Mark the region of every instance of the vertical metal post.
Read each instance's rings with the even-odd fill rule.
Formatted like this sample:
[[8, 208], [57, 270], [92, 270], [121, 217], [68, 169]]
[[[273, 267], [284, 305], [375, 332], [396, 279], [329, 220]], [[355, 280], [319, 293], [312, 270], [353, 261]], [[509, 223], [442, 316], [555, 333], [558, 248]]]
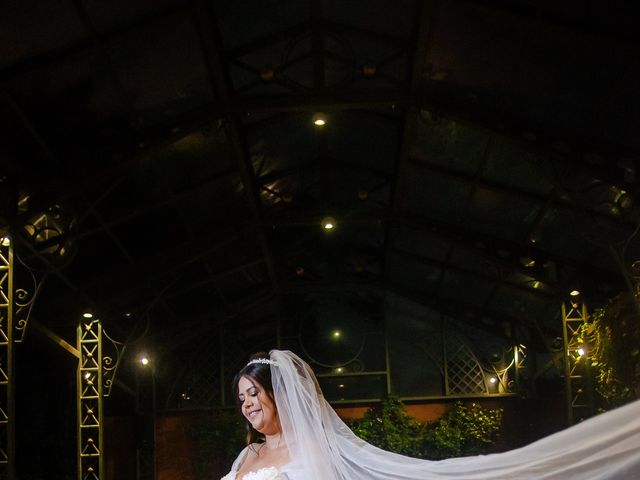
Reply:
[[593, 414], [593, 401], [591, 389], [589, 361], [585, 351], [587, 347], [582, 340], [582, 326], [587, 322], [588, 316], [586, 305], [581, 301], [573, 301], [568, 304], [562, 303], [562, 316], [563, 324], [565, 392], [568, 426], [572, 425], [578, 421], [584, 420]]
[[515, 344], [514, 349], [514, 363], [515, 367], [514, 372], [514, 380], [516, 388], [516, 391], [520, 392], [520, 365], [519, 350], [519, 346]]
[[77, 372], [77, 412], [78, 472], [78, 480], [104, 480], [103, 407], [102, 337], [102, 328], [99, 320], [91, 318], [83, 318], [78, 327], [77, 338], [77, 346], [80, 356]]
[[13, 246], [9, 237], [1, 237], [0, 242], [0, 474], [4, 470], [7, 480], [15, 479], [15, 436], [14, 347], [14, 285], [13, 281], [14, 273], [14, 257]]
[[387, 319], [385, 313], [384, 320], [384, 334], [385, 356], [386, 382], [386, 391], [387, 395], [391, 395], [392, 391], [391, 378], [391, 374], [389, 344], [388, 340]]
[[445, 396], [451, 395], [450, 394], [449, 382], [448, 367], [447, 342], [444, 320], [441, 316], [441, 327], [442, 349], [443, 367], [443, 371]]
[[153, 365], [151, 369], [152, 389], [152, 465], [153, 471], [152, 476], [152, 480], [157, 480], [157, 406], [156, 383], [156, 379], [154, 370]]
[[157, 408], [155, 367], [151, 360], [144, 367], [137, 371], [136, 376], [136, 412], [138, 416], [138, 443], [136, 456], [137, 466], [137, 474], [136, 478], [139, 480], [155, 480], [157, 477], [157, 453], [156, 448], [157, 437], [156, 428]]
[[526, 347], [522, 344], [516, 344], [514, 347], [514, 367], [515, 365], [514, 374], [514, 391], [521, 392], [522, 373], [523, 370], [528, 371], [529, 366], [528, 363], [528, 359], [526, 351]]

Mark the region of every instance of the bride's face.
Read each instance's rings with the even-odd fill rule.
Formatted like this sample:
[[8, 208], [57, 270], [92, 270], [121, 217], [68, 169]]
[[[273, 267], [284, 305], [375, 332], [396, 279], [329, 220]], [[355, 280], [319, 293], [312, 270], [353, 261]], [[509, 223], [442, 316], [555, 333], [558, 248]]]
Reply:
[[244, 376], [238, 381], [238, 394], [241, 405], [242, 413], [251, 424], [255, 430], [267, 435], [277, 433], [280, 429], [276, 408], [275, 404], [266, 391], [260, 384]]

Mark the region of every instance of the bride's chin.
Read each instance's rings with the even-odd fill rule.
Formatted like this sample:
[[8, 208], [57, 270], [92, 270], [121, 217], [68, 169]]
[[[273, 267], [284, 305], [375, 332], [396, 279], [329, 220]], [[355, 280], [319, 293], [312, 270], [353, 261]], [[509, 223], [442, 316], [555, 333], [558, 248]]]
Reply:
[[259, 432], [262, 433], [262, 428], [263, 430], [264, 426], [263, 422], [250, 422], [253, 428]]

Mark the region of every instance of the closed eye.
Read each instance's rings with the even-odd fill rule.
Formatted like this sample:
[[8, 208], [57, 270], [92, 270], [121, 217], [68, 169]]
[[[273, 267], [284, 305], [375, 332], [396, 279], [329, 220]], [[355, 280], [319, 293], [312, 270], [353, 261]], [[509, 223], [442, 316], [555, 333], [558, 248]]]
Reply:
[[[256, 388], [254, 388], [247, 391], [247, 392], [250, 397], [255, 397], [259, 396], [260, 391]], [[245, 401], [245, 397], [244, 394], [242, 394], [238, 396], [238, 399], [241, 404], [242, 403]]]

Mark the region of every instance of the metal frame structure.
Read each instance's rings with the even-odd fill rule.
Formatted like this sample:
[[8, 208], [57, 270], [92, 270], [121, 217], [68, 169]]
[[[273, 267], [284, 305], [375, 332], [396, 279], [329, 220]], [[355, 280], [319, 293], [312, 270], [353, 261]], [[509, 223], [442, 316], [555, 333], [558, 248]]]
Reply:
[[586, 347], [583, 338], [582, 327], [588, 320], [588, 312], [585, 303], [581, 301], [573, 301], [568, 304], [562, 302], [562, 319], [563, 325], [565, 390], [568, 426], [572, 425], [593, 415], [593, 395], [590, 374], [590, 363], [585, 351]]
[[[98, 319], [83, 317], [77, 328], [77, 347], [74, 347], [46, 327], [36, 322], [34, 326], [39, 332], [78, 359], [76, 378], [77, 390], [77, 468], [79, 480], [105, 480], [103, 434], [104, 430], [103, 411], [104, 398], [109, 397], [122, 352], [121, 344], [109, 337], [103, 329]], [[110, 344], [102, 342], [105, 336], [115, 348], [114, 355], [106, 351]], [[129, 390], [125, 385], [120, 384], [124, 389]]]
[[104, 480], [103, 429], [103, 388], [102, 347], [102, 327], [99, 320], [91, 318], [83, 318], [78, 327], [77, 340], [77, 346], [80, 356], [77, 372], [77, 389], [78, 397], [77, 412], [78, 472], [78, 480]]
[[[10, 236], [5, 233], [0, 235], [0, 478], [11, 480], [15, 478], [15, 402], [14, 365], [16, 344], [21, 343], [25, 334], [33, 304], [39, 288], [38, 283], [28, 267], [21, 263], [14, 250], [14, 244]], [[21, 272], [25, 271], [33, 283], [26, 288], [16, 280], [16, 267], [19, 263], [22, 267]]]
[[13, 333], [14, 297], [14, 252], [9, 237], [3, 237], [0, 241], [0, 464], [1, 468], [0, 475], [10, 480], [15, 479], [15, 431], [14, 378], [14, 337]]

